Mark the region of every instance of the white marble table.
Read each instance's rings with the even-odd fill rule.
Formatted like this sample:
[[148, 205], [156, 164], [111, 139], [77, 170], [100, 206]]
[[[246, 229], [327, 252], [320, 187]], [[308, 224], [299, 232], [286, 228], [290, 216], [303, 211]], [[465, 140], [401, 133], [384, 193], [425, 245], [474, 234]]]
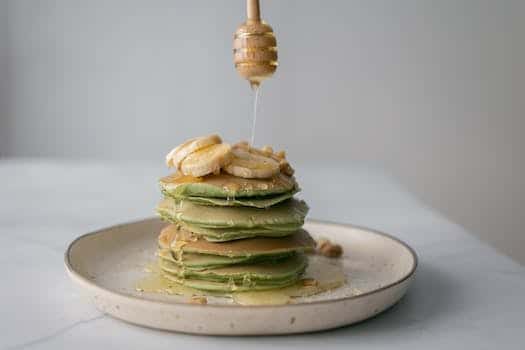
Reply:
[[272, 337], [221, 337], [199, 336], [162, 332], [133, 326], [113, 319], [100, 313], [80, 297], [66, 276], [63, 264], [63, 253], [68, 243], [80, 234], [113, 224], [150, 216], [159, 195], [155, 179], [166, 172], [162, 165], [116, 165], [111, 163], [29, 160], [0, 160], [0, 259], [3, 268], [0, 286], [0, 349], [171, 349], [195, 348], [218, 349], [242, 348], [248, 349], [286, 348], [307, 349], [347, 348], [362, 349], [471, 349], [525, 349], [525, 268], [482, 243], [432, 209], [423, 205], [391, 179], [377, 171], [360, 166], [330, 167], [299, 167], [302, 195], [311, 205], [310, 217], [367, 226], [396, 235], [414, 247], [421, 260], [414, 285], [402, 301], [384, 314], [355, 326], [315, 334]]

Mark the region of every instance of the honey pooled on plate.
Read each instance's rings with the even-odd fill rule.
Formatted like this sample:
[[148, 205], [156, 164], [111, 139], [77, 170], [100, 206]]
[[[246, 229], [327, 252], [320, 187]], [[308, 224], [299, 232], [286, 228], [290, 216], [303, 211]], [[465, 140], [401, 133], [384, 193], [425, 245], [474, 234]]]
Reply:
[[341, 262], [336, 260], [320, 256], [311, 256], [310, 263], [303, 277], [298, 281], [290, 286], [282, 288], [263, 291], [223, 293], [214, 293], [187, 287], [163, 277], [161, 270], [156, 263], [152, 263], [147, 269], [148, 275], [136, 283], [136, 291], [143, 293], [154, 293], [168, 295], [177, 295], [187, 297], [187, 302], [192, 302], [191, 298], [198, 296], [211, 296], [231, 299], [236, 304], [248, 306], [263, 305], [284, 305], [298, 302], [305, 298], [327, 292], [342, 286], [347, 282]]

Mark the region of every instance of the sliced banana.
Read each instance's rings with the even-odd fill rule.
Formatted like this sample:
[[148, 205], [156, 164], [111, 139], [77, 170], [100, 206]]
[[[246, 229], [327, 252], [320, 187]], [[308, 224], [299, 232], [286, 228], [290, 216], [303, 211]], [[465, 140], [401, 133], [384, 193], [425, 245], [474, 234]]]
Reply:
[[260, 149], [250, 146], [248, 142], [242, 141], [232, 146], [233, 150], [240, 149], [251, 153], [255, 155], [271, 158], [279, 164], [280, 172], [288, 176], [293, 176], [294, 170], [286, 159], [286, 155], [285, 151], [274, 152], [271, 146], [265, 146]]
[[284, 158], [279, 161], [280, 172], [288, 176], [293, 176], [295, 171], [291, 166], [286, 159], [285, 160]]
[[214, 144], [191, 153], [180, 163], [180, 171], [185, 175], [189, 175], [195, 177], [200, 177], [208, 174], [215, 173], [215, 174], [219, 173], [221, 169], [232, 161], [233, 155], [231, 146], [229, 144], [222, 143], [218, 144]]
[[204, 136], [191, 139], [176, 147], [166, 155], [166, 163], [168, 167], [175, 167], [178, 169], [180, 169], [181, 162], [188, 156], [192, 153], [199, 150], [212, 145], [222, 143], [221, 139], [218, 135], [214, 134], [212, 135]]
[[265, 146], [263, 146], [260, 150], [263, 154], [269, 157], [271, 157], [274, 153], [273, 148], [271, 146], [267, 145]]
[[242, 147], [235, 147], [231, 150], [234, 156], [231, 162], [223, 168], [228, 173], [235, 176], [245, 178], [269, 178], [279, 173], [279, 163], [273, 159], [262, 155], [253, 153]]

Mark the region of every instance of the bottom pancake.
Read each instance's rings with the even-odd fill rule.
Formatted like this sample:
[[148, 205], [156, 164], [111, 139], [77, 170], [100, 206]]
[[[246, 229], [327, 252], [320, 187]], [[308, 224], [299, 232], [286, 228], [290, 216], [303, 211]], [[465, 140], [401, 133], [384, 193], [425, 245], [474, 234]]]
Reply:
[[293, 256], [275, 261], [269, 261], [253, 264], [240, 264], [217, 268], [200, 270], [186, 269], [167, 259], [159, 259], [159, 264], [161, 269], [168, 278], [189, 287], [198, 289], [231, 292], [232, 291], [243, 291], [279, 288], [293, 283], [298, 280], [306, 268], [307, 264], [307, 257], [303, 254], [294, 254]]
[[183, 279], [173, 274], [163, 271], [162, 276], [167, 279], [175, 282], [190, 288], [211, 292], [227, 293], [234, 292], [240, 292], [259, 291], [283, 288], [294, 284], [300, 279], [300, 275], [291, 278], [287, 280], [283, 280], [278, 282], [267, 283], [263, 281], [259, 281], [245, 284], [238, 284], [234, 282], [220, 282], [192, 279], [187, 278]]

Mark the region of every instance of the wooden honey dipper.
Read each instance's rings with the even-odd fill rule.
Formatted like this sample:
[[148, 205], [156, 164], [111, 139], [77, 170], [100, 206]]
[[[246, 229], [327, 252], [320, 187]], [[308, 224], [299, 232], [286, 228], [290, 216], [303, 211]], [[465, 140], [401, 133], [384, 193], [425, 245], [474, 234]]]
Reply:
[[234, 35], [233, 47], [235, 68], [241, 76], [249, 81], [252, 88], [258, 87], [263, 80], [270, 77], [276, 70], [278, 64], [277, 57], [277, 42], [272, 27], [260, 19], [260, 8], [258, 0], [247, 0], [247, 20], [238, 27]]

